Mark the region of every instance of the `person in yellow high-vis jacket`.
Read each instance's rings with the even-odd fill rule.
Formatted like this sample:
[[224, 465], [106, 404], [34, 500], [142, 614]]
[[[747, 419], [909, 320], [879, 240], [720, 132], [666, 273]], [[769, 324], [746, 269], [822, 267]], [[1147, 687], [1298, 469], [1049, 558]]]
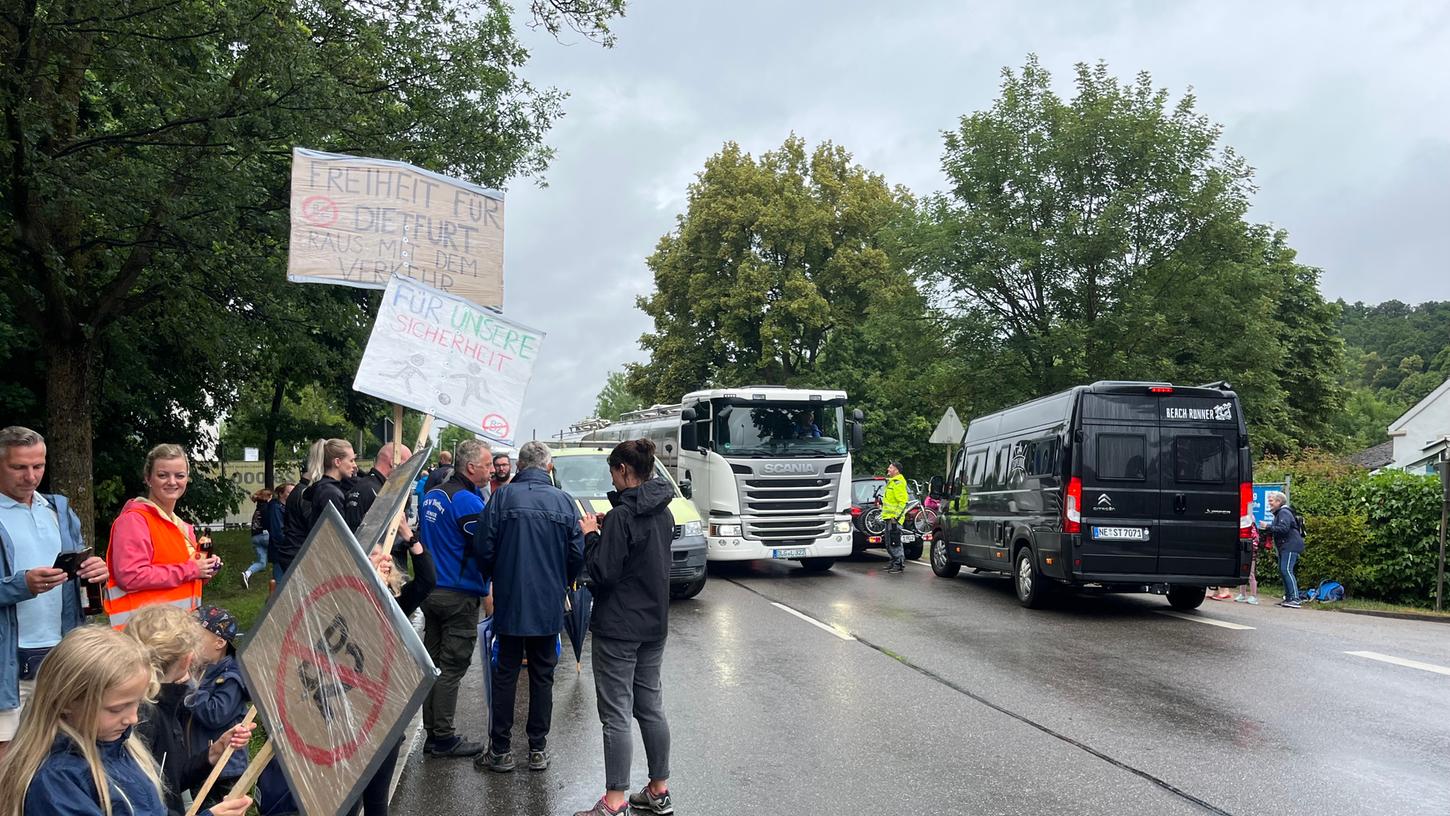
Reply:
[[901, 526], [910, 498], [905, 479], [897, 462], [891, 462], [887, 468], [887, 481], [882, 502], [882, 518], [886, 528], [884, 536], [887, 551], [890, 561], [886, 571], [893, 574], [904, 572], [904, 551], [901, 539]]

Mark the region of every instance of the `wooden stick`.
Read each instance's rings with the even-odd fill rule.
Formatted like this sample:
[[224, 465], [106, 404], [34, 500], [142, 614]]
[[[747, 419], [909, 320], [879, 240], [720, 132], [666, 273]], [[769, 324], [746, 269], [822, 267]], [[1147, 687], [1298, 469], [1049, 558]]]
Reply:
[[401, 450], [403, 435], [403, 425], [404, 409], [402, 405], [394, 404], [394, 424], [392, 444], [393, 446], [392, 461], [395, 467], [402, 464], [401, 454]]
[[272, 741], [269, 739], [254, 757], [245, 773], [239, 778], [224, 799], [233, 799], [248, 795], [250, 790], [254, 787], [263, 770], [273, 757], [274, 751]]
[[[190, 808], [186, 811], [186, 816], [195, 816], [202, 809], [202, 804], [223, 771], [226, 764], [236, 750], [229, 744], [218, 759], [207, 779], [197, 793]], [[249, 727], [254, 721], [258, 712], [256, 706], [250, 706], [240, 725]]]

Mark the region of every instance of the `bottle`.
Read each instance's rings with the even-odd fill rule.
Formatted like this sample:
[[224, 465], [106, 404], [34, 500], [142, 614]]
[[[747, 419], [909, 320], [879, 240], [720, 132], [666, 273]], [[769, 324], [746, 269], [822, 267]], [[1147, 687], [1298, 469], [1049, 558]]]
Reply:
[[83, 616], [99, 615], [104, 613], [101, 591], [101, 584], [97, 582], [84, 581], [84, 599], [81, 612]]

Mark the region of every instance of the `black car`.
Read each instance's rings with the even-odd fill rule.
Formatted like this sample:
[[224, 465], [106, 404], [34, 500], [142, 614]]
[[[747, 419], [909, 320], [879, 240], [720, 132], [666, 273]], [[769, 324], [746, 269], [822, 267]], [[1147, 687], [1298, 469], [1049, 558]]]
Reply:
[[938, 576], [954, 577], [962, 566], [1010, 574], [1022, 604], [1035, 608], [1057, 587], [1094, 586], [1109, 590], [1163, 593], [1176, 609], [1199, 607], [1209, 586], [1236, 586], [1247, 582], [1251, 553], [1252, 470], [1246, 426], [1238, 397], [1226, 382], [1188, 388], [1167, 383], [1106, 381], [1078, 387], [971, 421], [947, 484], [948, 501], [932, 549], [931, 565]]
[[[858, 555], [868, 548], [885, 548], [879, 517], [879, 510], [886, 483], [886, 477], [882, 476], [856, 477], [852, 482], [851, 512], [852, 518], [852, 555]], [[903, 526], [901, 538], [906, 560], [916, 560], [922, 555], [926, 541], [931, 541], [932, 533], [920, 534], [908, 524]], [[911, 509], [918, 507], [913, 495]]]

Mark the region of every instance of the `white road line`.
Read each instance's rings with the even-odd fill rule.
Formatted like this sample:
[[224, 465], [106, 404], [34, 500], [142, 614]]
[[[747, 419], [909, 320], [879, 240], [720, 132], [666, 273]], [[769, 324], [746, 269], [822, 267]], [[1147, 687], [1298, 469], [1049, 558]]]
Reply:
[[812, 618], [796, 610], [777, 602], [771, 602], [771, 605], [780, 609], [843, 640], [852, 641], [857, 640], [852, 636], [830, 625]]
[[1347, 651], [1346, 654], [1415, 669], [1446, 675], [1450, 675], [1450, 668], [1392, 656], [1370, 651]]
[[1255, 627], [1214, 619], [1197, 615], [1191, 615], [1180, 612], [1168, 610], [1157, 610], [1159, 614], [1194, 622], [1234, 630], [1253, 630]]

